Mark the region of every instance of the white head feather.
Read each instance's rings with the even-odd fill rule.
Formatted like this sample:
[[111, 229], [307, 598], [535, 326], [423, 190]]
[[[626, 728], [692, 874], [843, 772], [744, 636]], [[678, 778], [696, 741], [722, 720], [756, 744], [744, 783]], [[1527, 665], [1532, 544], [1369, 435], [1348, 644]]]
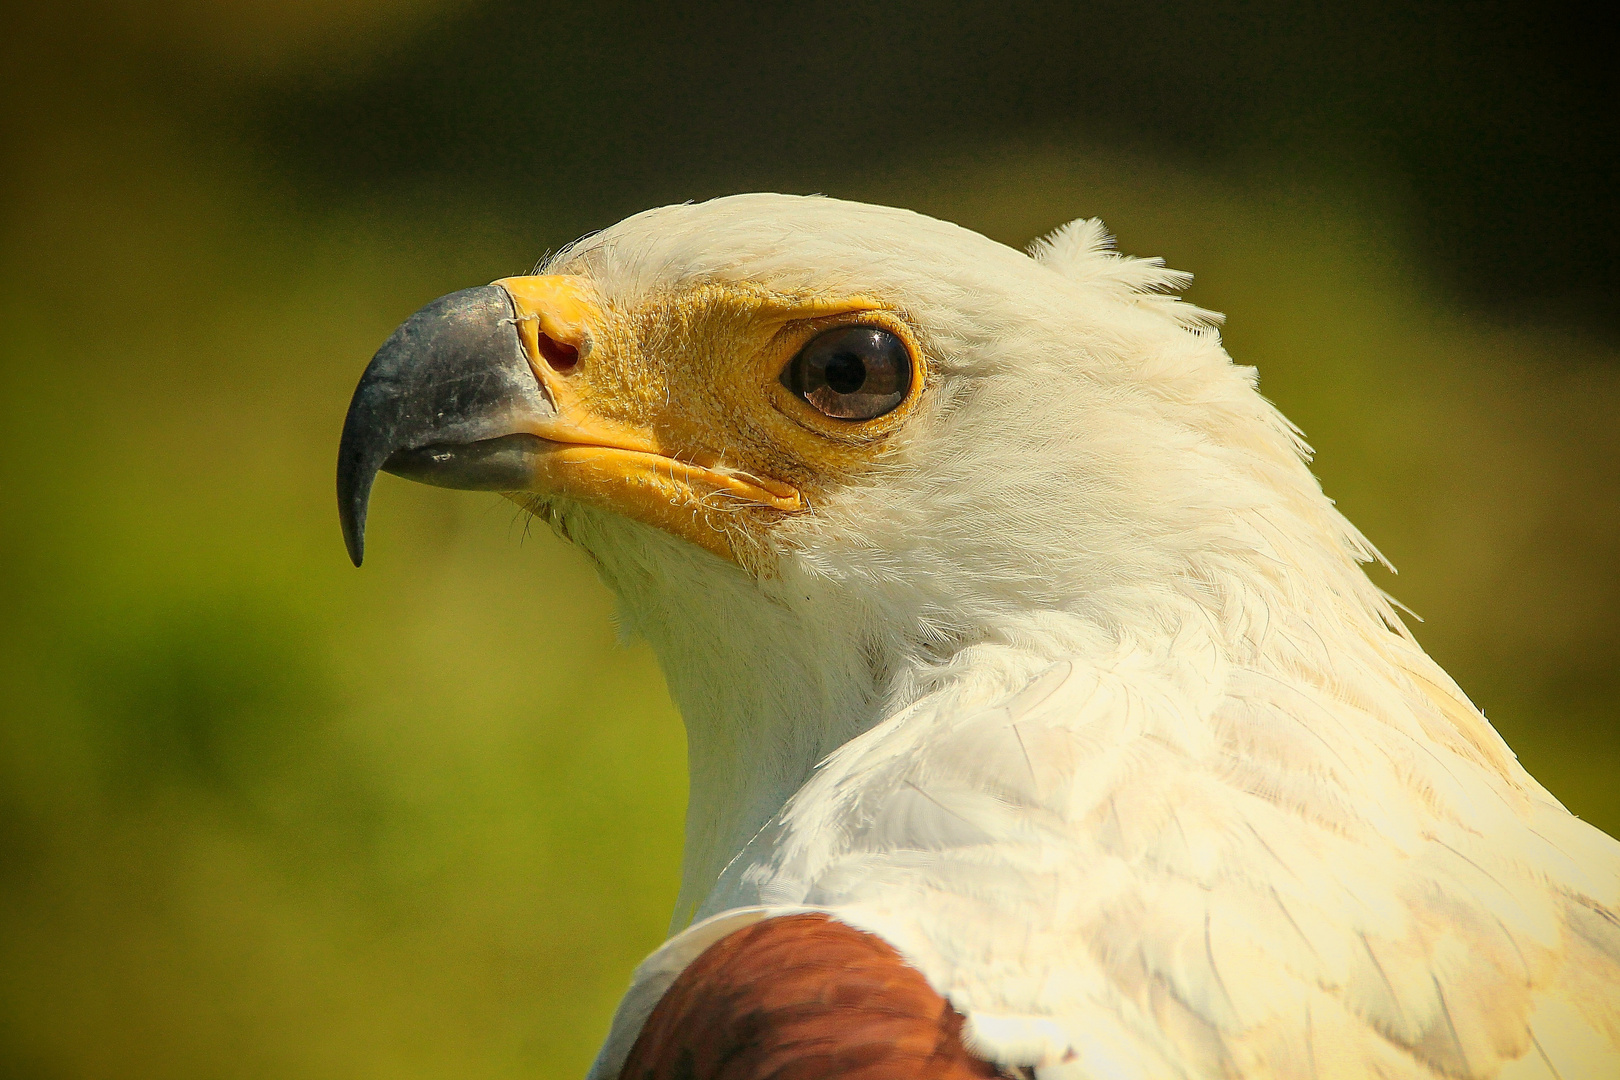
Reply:
[[[1620, 847], [1569, 815], [1527, 775], [1481, 715], [1415, 643], [1360, 565], [1380, 557], [1324, 495], [1307, 467], [1308, 446], [1221, 347], [1215, 316], [1173, 298], [1188, 276], [1114, 253], [1097, 221], [1077, 221], [1021, 253], [961, 228], [909, 212], [815, 198], [749, 195], [641, 213], [558, 254], [547, 270], [589, 275], [608, 305], [631, 310], [709, 282], [883, 299], [917, 328], [931, 373], [923, 400], [869, 470], [767, 531], [770, 572], [756, 575], [657, 530], [583, 506], [562, 508], [557, 522], [592, 554], [620, 598], [627, 628], [653, 642], [688, 726], [693, 783], [677, 929], [696, 913], [717, 918], [674, 940], [643, 968], [594, 1075], [609, 1076], [662, 985], [722, 928], [782, 905], [816, 907], [885, 935], [968, 1015], [975, 1044], [1000, 1063], [1039, 1065], [1042, 1076], [1316, 1075], [1311, 1031], [1331, 1032], [1347, 1075], [1489, 1075], [1504, 1061], [1611, 1062], [1620, 1034]], [[1009, 698], [1055, 662], [1069, 675]]]
[[[703, 282], [746, 282], [785, 292], [856, 292], [892, 301], [920, 328], [934, 373], [926, 408], [869, 475], [774, 531], [779, 573], [763, 582], [647, 527], [581, 507], [567, 527], [595, 556], [621, 599], [625, 626], [655, 644], [690, 730], [693, 798], [682, 911], [689, 913], [722, 865], [832, 749], [932, 688], [967, 646], [1017, 643], [1035, 662], [1130, 635], [1172, 634], [1189, 601], [1208, 613], [1235, 654], [1318, 647], [1317, 635], [1362, 642], [1401, 627], [1388, 602], [1356, 564], [1379, 556], [1325, 497], [1304, 463], [1308, 449], [1290, 423], [1256, 392], [1256, 371], [1231, 363], [1214, 328], [1219, 318], [1167, 294], [1190, 276], [1113, 252], [1099, 221], [1075, 221], [1023, 253], [956, 226], [907, 211], [820, 198], [757, 194], [645, 211], [558, 253], [546, 272], [588, 273], [609, 304], [630, 309]], [[1310, 624], [1307, 643], [1278, 636], [1290, 622]]]

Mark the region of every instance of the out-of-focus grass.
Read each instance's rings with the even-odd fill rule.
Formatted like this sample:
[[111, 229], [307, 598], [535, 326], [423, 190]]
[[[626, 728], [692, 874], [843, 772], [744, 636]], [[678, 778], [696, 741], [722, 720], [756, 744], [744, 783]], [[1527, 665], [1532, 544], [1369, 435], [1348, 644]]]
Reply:
[[548, 535], [528, 536], [507, 504], [379, 482], [370, 566], [357, 573], [334, 546], [332, 442], [359, 367], [396, 320], [436, 293], [523, 267], [548, 236], [492, 239], [465, 216], [422, 229], [403, 221], [297, 221], [218, 171], [187, 172], [195, 148], [161, 145], [162, 130], [100, 135], [41, 155], [4, 250], [3, 475], [4, 719], [0, 724], [0, 1038], [6, 1075], [91, 1077], [579, 1075], [632, 964], [660, 939], [673, 898], [684, 787], [681, 732], [648, 653], [614, 647], [608, 600], [584, 563]]
[[[494, 499], [378, 481], [366, 570], [349, 568], [336, 529], [331, 480], [336, 437], [354, 378], [391, 326], [433, 295], [523, 269], [558, 237], [541, 221], [512, 225], [455, 196], [316, 220], [291, 212], [244, 168], [157, 126], [111, 124], [42, 146], [21, 175], [0, 258], [0, 388], [8, 419], [0, 429], [0, 686], [0, 1074], [19, 1077], [576, 1077], [585, 1067], [631, 965], [660, 938], [673, 896], [684, 785], [681, 732], [648, 652], [614, 645], [609, 600], [582, 560]], [[1020, 243], [1073, 215], [1102, 214], [1132, 250], [1199, 272], [1193, 300], [1230, 312], [1229, 346], [1316, 441], [1329, 491], [1406, 572], [1387, 586], [1431, 620], [1418, 630], [1556, 794], [1601, 825], [1619, 827], [1616, 665], [1620, 368], [1594, 346], [1543, 332], [1466, 325], [1451, 317], [1383, 229], [1389, 211], [1343, 204], [1330, 188], [1182, 175], [1137, 161], [1011, 146], [991, 158], [942, 159], [913, 174], [853, 178], [844, 194], [915, 206]]]

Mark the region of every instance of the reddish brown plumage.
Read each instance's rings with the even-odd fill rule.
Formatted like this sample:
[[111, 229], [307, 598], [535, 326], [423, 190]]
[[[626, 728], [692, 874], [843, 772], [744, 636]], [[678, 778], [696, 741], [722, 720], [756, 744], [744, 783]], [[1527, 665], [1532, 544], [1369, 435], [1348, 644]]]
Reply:
[[630, 1053], [620, 1080], [964, 1080], [1002, 1076], [996, 1068], [968, 1053], [960, 1038], [963, 1017], [884, 941], [817, 913], [770, 918], [731, 934], [710, 947], [682, 973], [656, 1006]]

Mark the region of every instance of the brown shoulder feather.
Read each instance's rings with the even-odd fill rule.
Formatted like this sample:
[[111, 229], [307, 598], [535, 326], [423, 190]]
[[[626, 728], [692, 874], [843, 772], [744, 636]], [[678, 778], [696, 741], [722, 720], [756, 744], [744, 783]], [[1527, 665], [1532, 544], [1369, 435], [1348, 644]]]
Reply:
[[767, 919], [729, 935], [707, 949], [674, 981], [645, 1024], [620, 1075], [622, 1080], [962, 1080], [1003, 1076], [995, 1067], [969, 1053], [960, 1039], [963, 1017], [883, 940], [816, 913]]

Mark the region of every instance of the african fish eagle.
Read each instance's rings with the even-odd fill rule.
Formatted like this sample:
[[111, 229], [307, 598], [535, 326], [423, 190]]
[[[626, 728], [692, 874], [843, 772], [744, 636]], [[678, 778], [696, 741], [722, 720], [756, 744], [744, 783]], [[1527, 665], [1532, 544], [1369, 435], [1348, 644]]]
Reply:
[[1380, 556], [1320, 491], [1300, 435], [1222, 349], [1215, 316], [1174, 297], [1188, 276], [1114, 251], [1098, 221], [1076, 221], [1022, 252], [929, 216], [826, 198], [754, 194], [646, 211], [560, 251], [537, 273], [447, 295], [410, 317], [375, 354], [354, 395], [341, 440], [338, 485], [344, 536], [358, 566], [370, 489], [379, 469], [440, 486], [502, 491], [585, 551], [617, 598], [627, 627], [653, 644], [688, 729], [691, 781], [681, 885], [669, 940], [638, 968], [591, 1074], [592, 1080], [965, 1077], [1110, 1078], [1620, 1078], [1620, 844], [1572, 815], [1528, 774], [1479, 711], [1418, 645], [1361, 566]]

